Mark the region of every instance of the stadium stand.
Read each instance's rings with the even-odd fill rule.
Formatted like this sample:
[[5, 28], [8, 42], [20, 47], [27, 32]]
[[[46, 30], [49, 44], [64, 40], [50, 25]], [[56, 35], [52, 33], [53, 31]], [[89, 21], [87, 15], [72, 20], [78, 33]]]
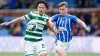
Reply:
[[[81, 28], [78, 27], [80, 26], [76, 24], [76, 26], [74, 26], [73, 33], [74, 36], [88, 36], [92, 35], [96, 36], [100, 36], [100, 28], [99, 30], [100, 26], [100, 22], [99, 24], [100, 16], [99, 17], [100, 13], [100, 8], [99, 10], [100, 6], [100, 1], [98, 0], [58, 0], [60, 1], [52, 0], [46, 0], [50, 6], [48, 7], [50, 8], [47, 13], [50, 17], [51, 16], [57, 13], [58, 13], [57, 8], [59, 6], [57, 6], [60, 2], [64, 1], [68, 2], [69, 8], [69, 13], [75, 15], [85, 22], [90, 28], [91, 26], [91, 30], [93, 30], [89, 33], [88, 33]], [[1, 3], [0, 7], [1, 11], [0, 9], [0, 17], [1, 15], [0, 19], [0, 23], [5, 22], [11, 21], [12, 20], [20, 16], [24, 15], [29, 12], [29, 11], [34, 10], [36, 9], [35, 2], [39, 0], [28, 0], [27, 2], [24, 0], [0, 0], [0, 5]], [[25, 34], [26, 24], [25, 26], [26, 22], [27, 21], [23, 21], [22, 23], [12, 25], [5, 27], [0, 27], [0, 36], [24, 36]], [[17, 30], [20, 32], [16, 32], [16, 33], [12, 31], [16, 31], [15, 30], [17, 26], [20, 30]], [[46, 30], [47, 30], [46, 26], [45, 29]], [[13, 28], [13, 30], [11, 30], [12, 28]], [[84, 7], [83, 5], [84, 3]], [[45, 34], [45, 31], [44, 32]]]

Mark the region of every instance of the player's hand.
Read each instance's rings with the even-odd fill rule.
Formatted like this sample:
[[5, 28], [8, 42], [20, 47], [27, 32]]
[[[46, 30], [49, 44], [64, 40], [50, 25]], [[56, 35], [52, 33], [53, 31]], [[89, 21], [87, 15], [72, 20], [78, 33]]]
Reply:
[[7, 26], [11, 23], [9, 22], [3, 22], [5, 23], [1, 23], [0, 26]]
[[90, 32], [91, 30], [90, 26], [89, 28], [88, 26], [87, 32]]
[[54, 34], [57, 35], [60, 31], [59, 30], [55, 30]]

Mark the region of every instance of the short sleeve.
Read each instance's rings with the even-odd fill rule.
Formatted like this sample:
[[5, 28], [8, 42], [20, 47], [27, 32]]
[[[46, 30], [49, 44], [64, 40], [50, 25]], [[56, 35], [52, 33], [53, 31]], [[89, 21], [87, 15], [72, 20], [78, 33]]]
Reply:
[[78, 17], [74, 16], [72, 18], [72, 22], [75, 23], [77, 23], [79, 19]]
[[57, 20], [59, 16], [59, 14], [55, 14], [57, 15], [52, 16], [52, 21], [57, 21]]
[[45, 15], [45, 21], [47, 25], [49, 23], [49, 19], [48, 15]]
[[32, 19], [30, 17], [32, 16], [32, 12], [27, 13], [25, 16], [24, 14], [24, 19], [28, 20]]

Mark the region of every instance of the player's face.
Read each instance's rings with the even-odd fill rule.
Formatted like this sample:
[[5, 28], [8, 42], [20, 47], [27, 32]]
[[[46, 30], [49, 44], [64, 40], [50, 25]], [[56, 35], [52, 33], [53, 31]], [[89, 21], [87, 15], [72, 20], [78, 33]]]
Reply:
[[42, 4], [42, 3], [38, 5], [37, 9], [40, 15], [44, 14], [46, 12], [46, 8], [44, 4]]
[[60, 8], [59, 6], [59, 11], [62, 16], [66, 16], [68, 9], [67, 10], [66, 6], [61, 6]]

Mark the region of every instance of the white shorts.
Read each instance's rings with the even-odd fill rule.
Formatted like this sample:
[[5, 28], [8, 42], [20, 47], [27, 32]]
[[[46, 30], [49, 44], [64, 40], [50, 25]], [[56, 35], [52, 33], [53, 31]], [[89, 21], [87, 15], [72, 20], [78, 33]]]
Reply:
[[44, 41], [35, 42], [25, 41], [25, 45], [24, 43], [25, 47], [25, 55], [34, 54], [35, 50], [36, 52], [39, 56], [40, 56], [41, 53], [47, 53], [47, 51], [43, 42]]
[[59, 50], [60, 48], [64, 48], [66, 51], [68, 49], [70, 45], [69, 42], [63, 42], [59, 40], [57, 40], [54, 44], [54, 46], [55, 50]]

